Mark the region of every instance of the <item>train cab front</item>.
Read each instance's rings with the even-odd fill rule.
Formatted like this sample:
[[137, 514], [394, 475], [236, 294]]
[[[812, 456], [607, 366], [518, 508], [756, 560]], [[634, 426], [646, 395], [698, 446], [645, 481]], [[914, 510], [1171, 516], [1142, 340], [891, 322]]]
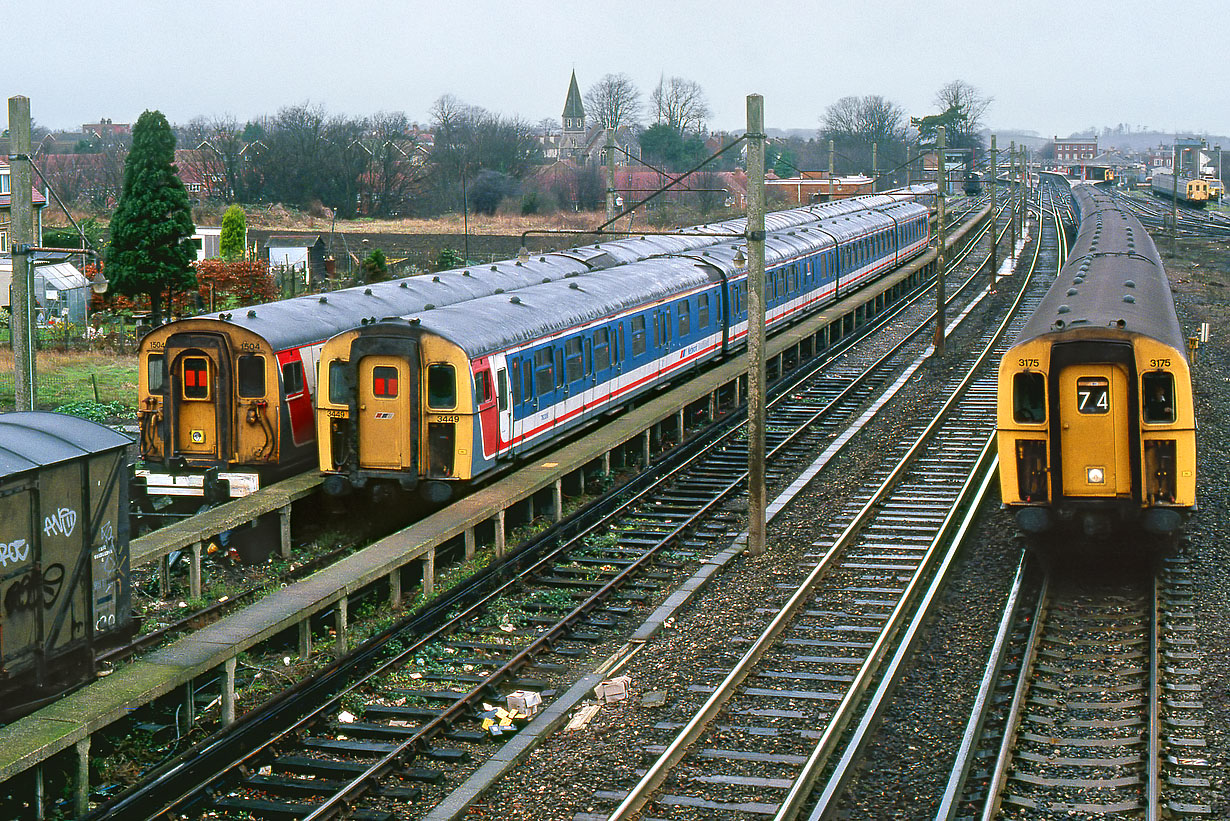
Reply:
[[[1138, 370], [1132, 344], [1103, 342], [1095, 344], [1070, 343], [1017, 349], [1001, 363], [998, 439], [1003, 503], [1013, 510], [1019, 527], [1026, 533], [1037, 534], [1060, 528], [1102, 540], [1137, 529], [1159, 536], [1176, 532], [1194, 500], [1194, 426], [1183, 398], [1187, 369], [1173, 366], [1173, 357], [1152, 356], [1153, 367]], [[1169, 370], [1155, 367], [1163, 360]]]
[[169, 324], [150, 332], [141, 343], [138, 410], [142, 466], [136, 473], [148, 495], [179, 498], [187, 506], [217, 503], [248, 494], [260, 487], [262, 470], [278, 463], [278, 388], [276, 359], [261, 338], [214, 320], [192, 319]]

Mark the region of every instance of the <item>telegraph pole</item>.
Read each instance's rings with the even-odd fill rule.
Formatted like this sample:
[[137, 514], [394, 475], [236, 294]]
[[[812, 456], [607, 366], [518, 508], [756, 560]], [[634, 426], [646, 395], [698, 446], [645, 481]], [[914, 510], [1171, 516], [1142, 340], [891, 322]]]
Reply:
[[990, 147], [990, 165], [989, 169], [990, 185], [991, 242], [990, 261], [990, 288], [995, 289], [997, 272], [997, 235], [996, 190], [997, 148], [996, 135], [992, 133]]
[[614, 218], [616, 211], [615, 171], [616, 167], [615, 155], [616, 151], [615, 128], [611, 127], [607, 131], [606, 151], [607, 157], [607, 185], [606, 208], [606, 219], [608, 223]]
[[1010, 239], [1012, 252], [1015, 256], [1016, 249], [1017, 227], [1017, 215], [1014, 178], [1016, 159], [1015, 141], [1010, 141], [1008, 179], [1009, 186], [1008, 190], [1010, 213]]
[[748, 193], [747, 205], [748, 289], [748, 448], [749, 468], [748, 507], [749, 523], [747, 553], [752, 556], [764, 554], [766, 546], [765, 426], [766, 403], [765, 320], [765, 140], [762, 95], [755, 94], [747, 96], [747, 159]]
[[875, 193], [877, 188], [878, 174], [878, 143], [873, 142], [872, 147], [872, 188], [871, 193]]
[[832, 200], [835, 192], [835, 145], [834, 140], [829, 140], [829, 161], [828, 165], [830, 186], [829, 187], [830, 200]]
[[1177, 194], [1179, 170], [1180, 154], [1176, 138], [1173, 147], [1172, 174], [1172, 198], [1171, 221], [1171, 249], [1173, 254], [1177, 231]]
[[34, 334], [35, 324], [31, 258], [28, 248], [35, 245], [32, 193], [31, 148], [31, 123], [29, 99], [23, 96], [9, 97], [10, 169], [11, 180], [10, 243], [12, 253], [11, 322], [15, 371], [15, 409], [19, 411], [34, 411], [37, 396]]
[[943, 357], [945, 345], [945, 231], [944, 225], [945, 215], [945, 198], [947, 191], [947, 183], [944, 156], [944, 150], [946, 145], [945, 128], [941, 125], [937, 129], [936, 147], [937, 151], [937, 223], [936, 292], [936, 328], [934, 338], [935, 356]]

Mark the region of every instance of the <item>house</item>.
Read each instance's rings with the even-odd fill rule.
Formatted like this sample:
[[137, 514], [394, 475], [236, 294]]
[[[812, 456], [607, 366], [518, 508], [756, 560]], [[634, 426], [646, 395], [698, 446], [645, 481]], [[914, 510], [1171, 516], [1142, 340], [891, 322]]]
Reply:
[[83, 124], [80, 131], [85, 134], [90, 134], [99, 139], [132, 135], [132, 125], [125, 123], [114, 123], [110, 118], [100, 118], [99, 123]]
[[1097, 137], [1085, 137], [1061, 139], [1056, 136], [1053, 141], [1056, 161], [1061, 162], [1077, 160], [1093, 160], [1098, 154]]
[[[10, 218], [11, 198], [10, 167], [6, 158], [0, 158], [0, 254], [10, 254]], [[47, 204], [46, 197], [36, 188], [32, 187], [32, 195], [35, 212], [34, 221], [36, 244], [41, 244], [42, 230], [42, 210]]]
[[766, 191], [771, 196], [776, 195], [782, 198], [787, 205], [805, 205], [873, 193], [873, 178], [861, 175], [829, 177], [828, 172], [804, 172], [802, 176], [784, 179], [770, 178], [766, 179]]

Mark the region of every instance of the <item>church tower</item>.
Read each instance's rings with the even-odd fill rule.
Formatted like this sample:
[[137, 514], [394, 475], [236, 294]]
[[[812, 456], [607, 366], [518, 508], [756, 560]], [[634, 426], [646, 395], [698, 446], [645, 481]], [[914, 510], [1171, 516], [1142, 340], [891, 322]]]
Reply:
[[572, 134], [583, 136], [585, 129], [585, 113], [574, 70], [572, 74], [565, 105], [562, 116], [563, 133], [567, 135]]

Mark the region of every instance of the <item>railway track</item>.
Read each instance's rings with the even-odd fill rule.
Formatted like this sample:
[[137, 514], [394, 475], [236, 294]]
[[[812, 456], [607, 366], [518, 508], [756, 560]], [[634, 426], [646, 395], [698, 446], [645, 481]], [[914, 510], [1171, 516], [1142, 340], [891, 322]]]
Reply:
[[1099, 583], [1087, 570], [1073, 576], [1022, 569], [1010, 598], [981, 692], [937, 818], [1030, 819], [1059, 815], [1144, 817], [1209, 817], [1210, 763], [1203, 752], [1199, 659], [1188, 636], [1196, 617], [1191, 605], [1192, 582], [1186, 560], [1167, 558], [1157, 568], [1134, 568]]
[[661, 745], [646, 748], [655, 758], [640, 781], [626, 793], [607, 791], [595, 798], [618, 804], [609, 814], [581, 815], [577, 819], [652, 817], [741, 817], [748, 814], [790, 820], [811, 809], [813, 818], [823, 817], [841, 792], [934, 597], [959, 548], [964, 514], [973, 515], [992, 475], [997, 354], [1006, 348], [1047, 288], [1060, 263], [1059, 230], [1044, 231], [1030, 270], [1041, 274], [1026, 278], [1010, 316], [979, 345], [940, 392], [945, 398], [928, 422], [919, 423], [915, 439], [898, 446], [894, 459], [875, 474], [872, 482], [856, 491], [824, 537], [815, 542], [814, 566], [798, 568], [795, 579], [777, 578], [783, 599], [757, 609], [764, 627], [732, 664], [709, 670], [710, 680], [691, 686], [697, 695], [686, 710], [657, 726], [674, 731]]
[[[606, 505], [580, 517], [571, 527], [522, 551], [506, 565], [483, 572], [469, 587], [450, 593], [428, 613], [379, 637], [346, 660], [283, 695], [270, 706], [153, 775], [143, 786], [100, 810], [94, 818], [126, 817], [129, 813], [255, 814], [264, 817], [331, 817], [360, 802], [365, 817], [387, 817], [391, 802], [414, 803], [416, 816], [447, 795], [446, 785], [491, 753], [490, 734], [480, 726], [486, 705], [504, 706], [509, 689], [529, 689], [549, 695], [566, 683], [562, 678], [570, 661], [591, 655], [590, 648], [626, 631], [631, 616], [676, 581], [689, 555], [709, 554], [738, 531], [742, 515], [727, 504], [741, 491], [747, 455], [738, 430], [713, 430], [704, 453], [683, 448], [670, 456], [655, 477], [642, 477]], [[772, 459], [815, 450], [815, 440], [797, 433], [828, 417], [854, 416], [863, 398], [850, 388], [821, 397], [802, 418], [794, 399], [803, 378], [822, 378], [829, 358], [778, 391], [783, 417], [770, 417], [770, 424], [797, 431], [772, 443]], [[897, 320], [914, 329], [895, 344], [903, 351], [925, 334], [929, 320], [924, 293], [900, 311]], [[890, 373], [892, 356], [860, 353], [878, 363], [874, 373]]]

